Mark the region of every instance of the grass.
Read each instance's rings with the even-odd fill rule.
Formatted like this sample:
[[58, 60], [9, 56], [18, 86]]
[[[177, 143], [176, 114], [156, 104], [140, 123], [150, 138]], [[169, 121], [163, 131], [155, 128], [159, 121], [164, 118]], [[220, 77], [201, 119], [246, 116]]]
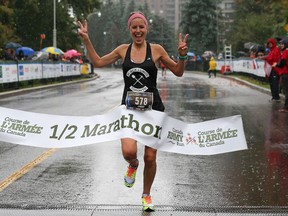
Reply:
[[269, 81], [268, 80], [264, 78], [251, 75], [247, 75], [241, 74], [236, 73], [235, 75], [235, 73], [228, 76], [232, 76], [245, 81], [264, 88], [270, 89]]

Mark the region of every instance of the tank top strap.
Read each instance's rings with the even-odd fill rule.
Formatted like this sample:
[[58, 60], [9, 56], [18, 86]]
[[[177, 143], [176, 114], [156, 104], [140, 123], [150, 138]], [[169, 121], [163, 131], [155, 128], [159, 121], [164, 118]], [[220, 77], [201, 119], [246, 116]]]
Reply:
[[127, 49], [124, 61], [130, 62], [130, 58], [131, 54], [132, 42], [128, 47], [128, 49]]
[[144, 59], [148, 60], [149, 58], [152, 59], [151, 48], [150, 43], [146, 42], [147, 46], [146, 53], [146, 58]]
[[[147, 46], [146, 51], [146, 55], [145, 60], [152, 59], [152, 56], [151, 47], [150, 43], [146, 42]], [[132, 46], [132, 42], [131, 44], [129, 44], [125, 57], [124, 61], [128, 61], [129, 63], [130, 59]]]

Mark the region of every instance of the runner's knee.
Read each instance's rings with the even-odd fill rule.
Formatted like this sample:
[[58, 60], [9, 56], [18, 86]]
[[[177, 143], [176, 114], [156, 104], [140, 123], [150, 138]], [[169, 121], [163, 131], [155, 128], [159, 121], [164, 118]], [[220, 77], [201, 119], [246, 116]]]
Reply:
[[156, 151], [146, 153], [148, 152], [146, 151], [144, 155], [144, 163], [147, 165], [154, 165], [156, 162]]

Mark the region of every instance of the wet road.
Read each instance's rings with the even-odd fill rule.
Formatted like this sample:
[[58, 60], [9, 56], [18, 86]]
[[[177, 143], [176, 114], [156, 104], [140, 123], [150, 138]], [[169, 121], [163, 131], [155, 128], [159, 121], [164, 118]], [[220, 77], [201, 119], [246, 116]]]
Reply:
[[[243, 120], [244, 128], [249, 150], [211, 156], [191, 156], [158, 152], [158, 172], [151, 192], [155, 205], [205, 206], [287, 206], [288, 196], [288, 115], [277, 111], [281, 104], [272, 104], [268, 102], [271, 96], [246, 86], [237, 81], [219, 77], [209, 80], [206, 74], [187, 72], [181, 79], [169, 74], [166, 79], [159, 77], [158, 87], [166, 107], [166, 112], [172, 117], [191, 123], [203, 121], [240, 114]], [[106, 143], [58, 150], [16, 181], [0, 192], [1, 203], [18, 205], [25, 204], [45, 205], [50, 204], [107, 204], [112, 205], [123, 204], [137, 205], [141, 204], [143, 164], [141, 160], [136, 183], [133, 188], [127, 189], [123, 184], [123, 177], [126, 167], [126, 163], [122, 158], [119, 141]], [[63, 115], [74, 115], [89, 116], [103, 113], [118, 105], [122, 95], [122, 75], [120, 71], [97, 70], [101, 77], [93, 81], [50, 89], [27, 94], [0, 99], [0, 106], [40, 113]], [[37, 148], [1, 143], [0, 148], [0, 181], [4, 180], [13, 173], [29, 163], [48, 149]], [[143, 154], [143, 146], [139, 145], [139, 160]]]

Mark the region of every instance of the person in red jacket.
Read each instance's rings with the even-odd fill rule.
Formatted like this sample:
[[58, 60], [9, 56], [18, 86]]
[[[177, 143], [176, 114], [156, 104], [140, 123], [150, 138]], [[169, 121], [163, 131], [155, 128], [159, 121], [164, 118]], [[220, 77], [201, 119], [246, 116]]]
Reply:
[[266, 60], [265, 61], [265, 65], [269, 66], [269, 68], [271, 68], [270, 74], [266, 72], [266, 77], [268, 77], [269, 81], [272, 98], [270, 101], [273, 102], [280, 102], [280, 97], [279, 93], [280, 93], [279, 77], [281, 69], [277, 67], [271, 67], [274, 63], [278, 63], [280, 61], [281, 55], [281, 51], [279, 47], [277, 46], [276, 42], [273, 38], [269, 38], [266, 45], [269, 49], [270, 50], [268, 54], [268, 55], [261, 57], [258, 58]]
[[280, 42], [280, 44], [282, 52], [280, 61], [278, 63], [274, 63], [273, 66], [273, 67], [282, 69], [280, 72], [280, 84], [282, 88], [283, 92], [285, 96], [285, 100], [284, 107], [278, 111], [288, 113], [288, 37], [284, 37]]

